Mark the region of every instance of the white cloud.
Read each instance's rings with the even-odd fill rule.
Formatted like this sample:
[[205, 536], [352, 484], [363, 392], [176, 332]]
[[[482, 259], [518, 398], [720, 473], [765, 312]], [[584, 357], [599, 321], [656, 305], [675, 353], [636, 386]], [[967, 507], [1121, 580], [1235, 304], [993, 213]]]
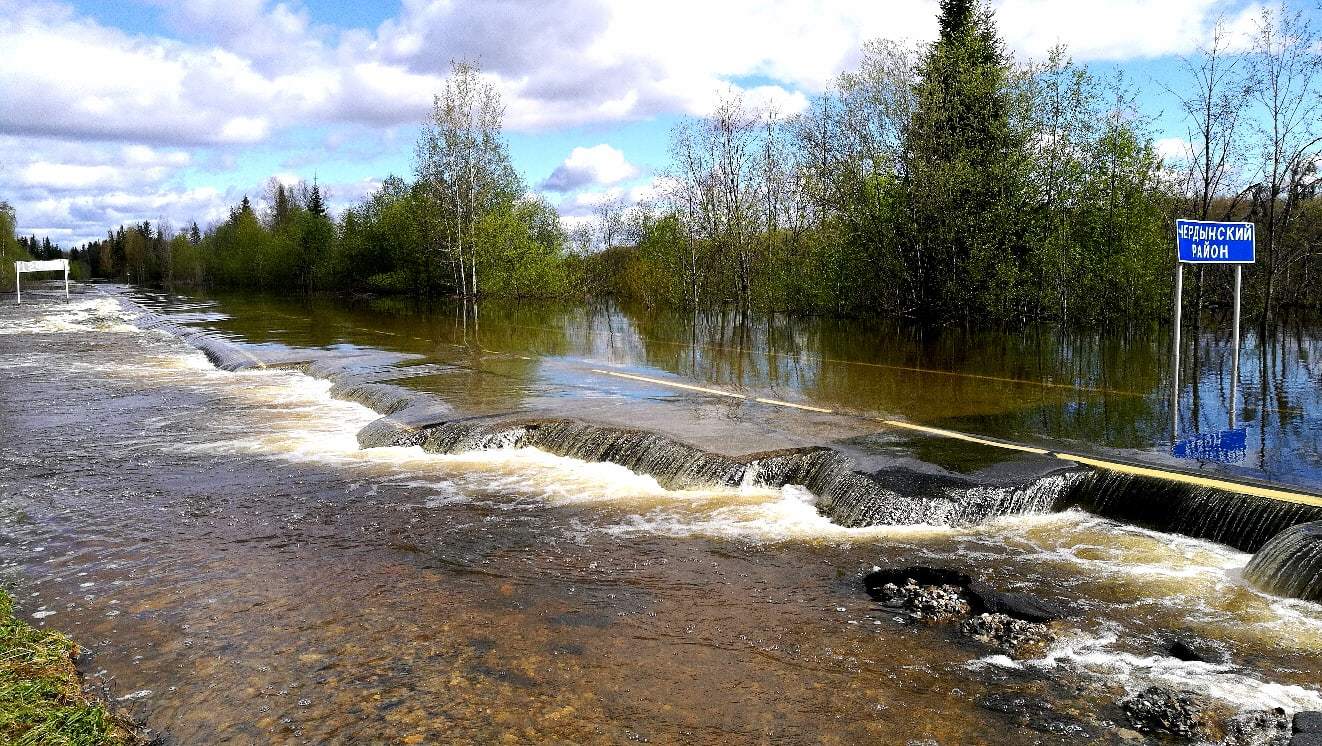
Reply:
[[745, 107], [753, 112], [774, 111], [784, 116], [788, 116], [800, 113], [806, 110], [809, 105], [809, 98], [801, 91], [790, 91], [783, 87], [775, 85], [764, 85], [745, 89], [740, 92]]
[[212, 188], [183, 189], [153, 188], [133, 191], [119, 190], [97, 190], [91, 193], [70, 195], [52, 195], [23, 203], [19, 207], [20, 232], [47, 234], [67, 248], [104, 237], [107, 231], [124, 224], [167, 221], [178, 228], [197, 220], [201, 226], [224, 217], [230, 204], [228, 195]]
[[621, 151], [607, 144], [600, 144], [592, 147], [576, 147], [542, 184], [540, 188], [557, 192], [568, 192], [590, 185], [610, 185], [635, 177], [640, 170], [627, 160]]
[[38, 186], [62, 189], [113, 186], [117, 186], [117, 180], [123, 173], [121, 169], [106, 165], [92, 166], [68, 164], [61, 164], [40, 161], [29, 164], [19, 173], [21, 183], [30, 186]]
[[1153, 144], [1155, 149], [1168, 165], [1176, 161], [1186, 159], [1189, 154], [1189, 143], [1186, 139], [1178, 137], [1158, 138]]
[[1055, 44], [1064, 43], [1076, 60], [1121, 60], [1193, 53], [1204, 41], [1217, 16], [1227, 5], [1220, 0], [1165, 0], [1161, 2], [1146, 0], [1083, 0], [1072, 2], [1057, 0], [999, 0], [995, 6], [997, 20], [1008, 46], [1022, 57], [1037, 58], [1044, 56]]
[[643, 183], [631, 185], [617, 185], [595, 190], [587, 189], [565, 196], [559, 200], [556, 206], [566, 226], [576, 226], [588, 221], [594, 220], [598, 207], [607, 202], [614, 202], [627, 209], [641, 203], [654, 203], [662, 199], [666, 193], [674, 188], [673, 178], [662, 175], [654, 175]]
[[[772, 105], [788, 115], [800, 110], [842, 70], [852, 67], [866, 38], [926, 41], [935, 36], [937, 2], [879, 3], [872, 0], [675, 0], [670, 3], [588, 0], [403, 0], [397, 14], [374, 29], [346, 29], [317, 24], [301, 0], [145, 0], [160, 7], [167, 24], [160, 35], [132, 33], [104, 25], [55, 0], [0, 0], [0, 132], [20, 145], [0, 143], [0, 194], [18, 204], [23, 225], [63, 225], [41, 216], [67, 214], [74, 234], [83, 235], [95, 218], [115, 222], [115, 218], [197, 209], [200, 217], [223, 213], [233, 185], [220, 171], [211, 193], [182, 187], [174, 177], [201, 162], [228, 170], [254, 145], [276, 143], [292, 132], [321, 127], [352, 132], [356, 140], [407, 152], [408, 143], [393, 138], [423, 119], [453, 59], [478, 59], [505, 96], [507, 127], [528, 132], [708, 112], [717, 96], [733, 89], [753, 109]], [[1239, 40], [1260, 7], [1242, 0], [996, 0], [1002, 37], [1023, 56], [1040, 56], [1061, 40], [1078, 60], [1121, 60], [1190, 52], [1206, 37], [1218, 13], [1225, 11]], [[562, 190], [619, 189], [640, 171], [617, 150], [603, 145], [575, 150], [543, 186]], [[300, 154], [300, 170], [342, 145], [332, 131], [321, 146]]]
[[[508, 126], [524, 130], [641, 119], [663, 114], [708, 112], [715, 94], [732, 86], [746, 90], [749, 98], [793, 113], [855, 61], [863, 40], [874, 38], [925, 40], [935, 35], [935, 1], [895, 5], [859, 0], [741, 0], [652, 3], [551, 0], [532, 6], [516, 0], [406, 0], [398, 15], [372, 30], [317, 27], [299, 4], [255, 0], [156, 0], [181, 39], [131, 34], [85, 19], [64, 5], [0, 0], [0, 13], [8, 21], [0, 30], [0, 98], [24, 103], [0, 111], [4, 132], [164, 143], [259, 143], [290, 127], [352, 122], [386, 126], [420, 122], [452, 59], [479, 59], [506, 97]], [[1059, 40], [1068, 41], [1076, 59], [1119, 59], [1185, 52], [1207, 33], [1221, 0], [1171, 0], [1159, 4], [1136, 0], [1000, 0], [996, 10], [1007, 44], [1028, 56], [1040, 56]], [[1233, 20], [1240, 26], [1255, 6], [1247, 6]]]

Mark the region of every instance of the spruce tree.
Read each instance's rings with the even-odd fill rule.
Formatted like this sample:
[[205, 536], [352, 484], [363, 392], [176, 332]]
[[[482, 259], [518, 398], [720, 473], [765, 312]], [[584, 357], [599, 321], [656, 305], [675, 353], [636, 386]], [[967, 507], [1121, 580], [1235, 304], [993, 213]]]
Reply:
[[318, 185], [315, 180], [311, 190], [310, 196], [308, 197], [307, 210], [314, 215], [320, 218], [326, 216], [326, 210], [323, 199]]
[[941, 0], [940, 35], [922, 58], [915, 90], [916, 109], [904, 138], [904, 188], [910, 219], [907, 241], [917, 251], [916, 314], [927, 319], [966, 317], [996, 277], [999, 261], [1018, 252], [1014, 215], [1023, 143], [1012, 121], [1011, 64], [996, 30], [991, 9], [973, 0]]

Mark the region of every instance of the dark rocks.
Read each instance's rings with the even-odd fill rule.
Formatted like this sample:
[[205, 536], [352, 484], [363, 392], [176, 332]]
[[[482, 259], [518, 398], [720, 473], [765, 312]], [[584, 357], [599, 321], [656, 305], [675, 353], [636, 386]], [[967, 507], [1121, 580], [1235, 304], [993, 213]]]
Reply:
[[929, 621], [947, 621], [957, 616], [962, 616], [970, 613], [970, 604], [961, 596], [961, 587], [954, 585], [919, 585], [913, 578], [906, 578], [903, 585], [887, 583], [877, 590], [876, 597], [883, 605], [908, 611], [917, 618]]
[[1121, 706], [1135, 728], [1144, 733], [1171, 736], [1188, 740], [1207, 738], [1212, 730], [1207, 716], [1208, 702], [1194, 692], [1174, 691], [1156, 686], [1152, 686], [1122, 701]]
[[1070, 737], [1081, 742], [1094, 739], [1096, 735], [1092, 727], [1072, 715], [1060, 712], [1049, 700], [1016, 692], [994, 692], [976, 699], [977, 704], [982, 708], [1005, 715], [1012, 723], [1041, 732]]
[[1026, 621], [998, 613], [983, 613], [966, 619], [959, 628], [963, 634], [1006, 651], [1017, 657], [1030, 657], [1043, 653], [1056, 638], [1054, 632], [1045, 624]]
[[1322, 746], [1322, 733], [1300, 733], [1296, 732], [1288, 743], [1288, 746]]
[[1297, 712], [1293, 719], [1293, 737], [1289, 742], [1289, 746], [1322, 746], [1322, 712], [1317, 711]]
[[878, 569], [866, 574], [863, 579], [865, 588], [870, 595], [877, 597], [877, 591], [888, 584], [904, 587], [910, 579], [919, 585], [948, 585], [966, 587], [972, 583], [972, 578], [966, 573], [957, 569], [943, 567], [912, 566], [898, 569], [894, 568]]
[[1271, 710], [1252, 711], [1238, 714], [1227, 719], [1223, 725], [1224, 735], [1220, 743], [1224, 746], [1272, 746], [1283, 743], [1290, 734], [1290, 720], [1283, 709], [1276, 708]]
[[970, 607], [968, 613], [1002, 614], [1029, 622], [1043, 624], [1068, 616], [1067, 612], [1057, 605], [1022, 593], [1001, 591], [959, 569], [946, 567], [911, 566], [903, 568], [878, 569], [864, 576], [864, 584], [867, 592], [877, 600], [885, 602], [883, 589], [889, 584], [902, 589], [911, 581], [921, 586], [957, 587]]
[[869, 595], [886, 607], [905, 611], [913, 618], [930, 622], [952, 622], [963, 619], [960, 626], [961, 633], [1018, 657], [1029, 657], [1042, 653], [1057, 638], [1047, 623], [1064, 615], [1063, 610], [1047, 602], [1019, 593], [1001, 592], [957, 569], [944, 567], [912, 566], [898, 569], [878, 569], [865, 576], [864, 583]]
[[1043, 624], [1063, 618], [1067, 615], [1064, 609], [1052, 603], [1021, 593], [999, 591], [980, 581], [972, 581], [966, 588], [976, 611], [994, 614], [1002, 614], [1028, 622]]
[[1229, 664], [1230, 660], [1229, 655], [1224, 651], [1205, 641], [1187, 638], [1173, 638], [1163, 651], [1166, 655], [1187, 662], [1202, 662], [1223, 665]]
[[1322, 734], [1322, 711], [1305, 711], [1296, 713], [1293, 718], [1293, 729], [1295, 733], [1315, 733]]

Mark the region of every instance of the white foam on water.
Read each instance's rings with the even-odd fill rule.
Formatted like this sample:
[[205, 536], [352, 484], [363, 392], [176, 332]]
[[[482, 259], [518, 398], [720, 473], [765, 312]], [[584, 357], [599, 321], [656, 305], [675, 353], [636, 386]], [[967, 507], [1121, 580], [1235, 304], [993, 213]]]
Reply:
[[598, 530], [620, 537], [641, 532], [680, 537], [702, 535], [760, 541], [792, 540], [850, 542], [886, 537], [952, 533], [952, 528], [932, 526], [846, 528], [833, 523], [817, 511], [811, 493], [799, 487], [772, 489], [749, 486], [674, 490], [663, 487], [652, 477], [612, 463], [584, 461], [531, 448], [506, 448], [451, 454], [429, 454], [419, 447], [359, 449], [357, 431], [379, 417], [375, 411], [355, 403], [336, 400], [329, 395], [331, 383], [295, 371], [254, 370], [208, 375], [204, 356], [191, 353], [173, 365], [180, 370], [204, 373], [206, 386], [219, 385], [232, 395], [270, 408], [270, 418], [234, 437], [172, 446], [185, 451], [251, 455], [367, 471], [367, 477], [405, 485], [411, 480], [444, 487], [426, 502], [436, 507], [469, 501], [471, 492], [501, 493], [561, 506], [600, 506], [608, 513]]
[[606, 533], [618, 536], [646, 533], [677, 537], [708, 536], [772, 542], [791, 541], [845, 543], [954, 534], [958, 531], [949, 527], [925, 525], [847, 527], [835, 524], [817, 510], [814, 495], [803, 487], [790, 485], [776, 490], [749, 490], [751, 499], [733, 504], [713, 505], [709, 510], [682, 512], [664, 507], [625, 516], [616, 524], [604, 529]]
[[1322, 650], [1322, 605], [1302, 600], [1282, 598], [1258, 590], [1245, 581], [1241, 572], [1253, 555], [1211, 541], [1155, 531], [1121, 523], [1074, 509], [1059, 513], [998, 521], [973, 531], [973, 535], [1012, 549], [1016, 560], [1063, 568], [1070, 574], [1105, 583], [1110, 589], [1110, 603], [1120, 606], [1146, 607], [1145, 616], [1163, 606], [1182, 618], [1196, 620], [1212, 628], [1224, 628], [1229, 638], [1285, 639], [1301, 650]]
[[0, 319], [0, 334], [61, 333], [86, 332], [138, 332], [137, 328], [127, 323], [135, 315], [125, 311], [116, 299], [105, 297], [94, 297], [60, 302], [43, 308], [35, 315]]
[[1041, 658], [1015, 661], [1003, 655], [986, 656], [968, 664], [974, 668], [989, 666], [1037, 670], [1064, 669], [1073, 674], [1094, 676], [1121, 686], [1131, 695], [1153, 685], [1192, 692], [1227, 703], [1243, 711], [1282, 708], [1289, 712], [1322, 709], [1322, 693], [1317, 688], [1265, 681], [1241, 672], [1230, 665], [1181, 660], [1166, 656], [1145, 657], [1111, 649], [1117, 638], [1113, 635], [1106, 634], [1097, 636], [1079, 635], [1058, 640]]

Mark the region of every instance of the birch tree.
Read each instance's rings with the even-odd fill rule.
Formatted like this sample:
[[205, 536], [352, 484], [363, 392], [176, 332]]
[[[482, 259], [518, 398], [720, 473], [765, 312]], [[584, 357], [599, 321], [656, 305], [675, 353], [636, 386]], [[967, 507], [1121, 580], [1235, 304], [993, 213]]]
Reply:
[[443, 254], [452, 263], [460, 296], [475, 297], [479, 292], [480, 255], [474, 229], [483, 216], [500, 206], [516, 199], [521, 191], [520, 179], [513, 169], [502, 133], [504, 108], [499, 92], [491, 82], [483, 78], [479, 67], [469, 62], [455, 62], [441, 92], [434, 97], [432, 113], [425, 124], [415, 151], [417, 179], [426, 188], [435, 213], [433, 240], [438, 258]]
[[1282, 273], [1287, 273], [1300, 257], [1279, 244], [1292, 226], [1302, 199], [1317, 180], [1317, 159], [1322, 156], [1322, 101], [1319, 97], [1318, 83], [1319, 65], [1318, 40], [1304, 12], [1291, 10], [1283, 4], [1262, 9], [1255, 26], [1252, 54], [1254, 81], [1251, 94], [1259, 108], [1258, 129], [1260, 179], [1252, 188], [1255, 212], [1264, 231], [1262, 305], [1264, 325], [1275, 310], [1276, 289]]

